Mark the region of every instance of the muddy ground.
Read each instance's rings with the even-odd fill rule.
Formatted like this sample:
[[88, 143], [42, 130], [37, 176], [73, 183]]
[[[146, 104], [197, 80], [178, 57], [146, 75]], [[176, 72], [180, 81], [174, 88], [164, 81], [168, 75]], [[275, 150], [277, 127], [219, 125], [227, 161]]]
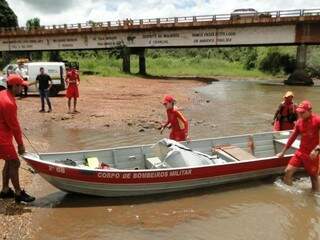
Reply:
[[[81, 113], [73, 114], [67, 114], [67, 100], [62, 92], [58, 97], [51, 98], [53, 108], [53, 112], [49, 113], [39, 113], [40, 105], [40, 100], [38, 95], [32, 95], [22, 99], [17, 99], [20, 123], [25, 133], [39, 151], [47, 151], [49, 143], [44, 139], [39, 137], [48, 125], [53, 125], [58, 128], [85, 129], [99, 129], [99, 131], [106, 131], [115, 130], [119, 128], [133, 128], [137, 131], [144, 131], [148, 129], [159, 128], [166, 116], [161, 101], [165, 94], [171, 94], [175, 96], [181, 110], [187, 109], [204, 101], [193, 89], [206, 83], [200, 81], [190, 80], [160, 79], [145, 79], [136, 77], [130, 78], [108, 78], [93, 76], [85, 76], [81, 78], [80, 91], [80, 96], [78, 104], [78, 109]], [[36, 211], [32, 206], [18, 206], [14, 204], [12, 200], [0, 200], [0, 238], [5, 239], [32, 239], [32, 234], [31, 229], [33, 212]], [[22, 186], [28, 188], [32, 182], [32, 174], [25, 170], [21, 169], [20, 173]], [[32, 151], [31, 147], [25, 139], [27, 150]], [[27, 168], [26, 164], [22, 163], [22, 168]], [[2, 168], [2, 162], [0, 161], [1, 170]]]

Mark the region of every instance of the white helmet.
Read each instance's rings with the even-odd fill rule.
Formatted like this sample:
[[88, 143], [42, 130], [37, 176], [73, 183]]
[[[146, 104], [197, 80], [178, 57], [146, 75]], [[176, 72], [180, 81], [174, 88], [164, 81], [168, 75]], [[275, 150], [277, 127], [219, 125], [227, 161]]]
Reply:
[[7, 86], [6, 79], [2, 77], [0, 77], [0, 86], [7, 88]]

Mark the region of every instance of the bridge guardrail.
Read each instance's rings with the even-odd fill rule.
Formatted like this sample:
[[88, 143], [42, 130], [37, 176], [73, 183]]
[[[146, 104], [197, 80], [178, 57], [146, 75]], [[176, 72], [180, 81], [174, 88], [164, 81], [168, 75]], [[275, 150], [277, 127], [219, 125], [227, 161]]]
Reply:
[[[131, 26], [155, 25], [159, 25], [181, 23], [209, 22], [232, 20], [232, 14], [218, 14], [216, 15], [204, 15], [196, 16], [174, 17], [161, 18], [143, 19], [130, 19], [114, 21], [100, 22], [92, 22], [72, 24], [51, 25], [43, 26], [36, 28], [29, 29], [25, 27], [9, 28], [0, 28], [0, 33], [11, 33], [9, 32], [23, 33], [49, 31], [59, 29], [69, 30], [80, 29], [105, 28], [110, 28], [119, 27], [125, 28]], [[272, 18], [291, 17], [314, 16], [320, 16], [320, 9], [298, 9], [294, 10], [288, 10], [274, 11], [258, 12], [251, 17], [265, 17]], [[246, 15], [245, 18], [249, 18]], [[241, 13], [240, 18], [241, 20]]]

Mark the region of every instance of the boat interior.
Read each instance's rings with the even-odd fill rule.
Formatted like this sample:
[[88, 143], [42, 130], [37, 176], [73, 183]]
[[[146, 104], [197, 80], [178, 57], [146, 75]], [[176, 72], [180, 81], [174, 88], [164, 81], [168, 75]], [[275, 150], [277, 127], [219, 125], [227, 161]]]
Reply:
[[[111, 169], [132, 170], [155, 169], [187, 167], [220, 164], [231, 162], [248, 161], [272, 157], [276, 155], [283, 148], [287, 141], [290, 134], [289, 130], [281, 132], [264, 133], [248, 135], [225, 137], [190, 141], [181, 143], [184, 146], [189, 149], [182, 153], [176, 154], [174, 158], [170, 158], [166, 159], [166, 155], [173, 149], [169, 147], [155, 147], [155, 145], [146, 145], [116, 148], [112, 149], [57, 153], [52, 153], [40, 154], [41, 160], [59, 164], [72, 166], [81, 168], [94, 169]], [[299, 146], [301, 140], [296, 140], [286, 154], [292, 154]]]

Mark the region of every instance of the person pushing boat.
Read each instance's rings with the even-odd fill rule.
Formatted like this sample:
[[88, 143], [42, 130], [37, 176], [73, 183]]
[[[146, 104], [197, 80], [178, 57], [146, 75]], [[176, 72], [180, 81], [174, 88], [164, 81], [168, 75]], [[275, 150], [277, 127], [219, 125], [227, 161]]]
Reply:
[[[21, 189], [19, 181], [19, 173], [20, 161], [14, 146], [13, 143], [13, 136], [18, 144], [18, 153], [21, 155], [26, 152], [23, 141], [21, 128], [17, 118], [17, 105], [14, 97], [20, 94], [24, 86], [28, 86], [27, 82], [22, 79], [18, 74], [10, 74], [7, 79], [7, 90], [0, 91], [0, 158], [5, 161], [4, 167], [2, 173], [2, 189], [0, 193], [0, 198], [6, 199], [9, 198], [15, 198], [15, 203], [26, 202], [31, 202], [35, 200], [35, 198], [29, 195], [23, 190]], [[15, 191], [13, 191], [9, 186], [10, 179]]]
[[186, 141], [188, 138], [189, 125], [188, 121], [181, 112], [176, 109], [175, 105], [176, 101], [173, 96], [167, 95], [163, 98], [163, 102], [162, 102], [166, 109], [167, 115], [167, 121], [161, 128], [160, 133], [162, 134], [165, 128], [171, 128], [171, 132], [170, 133], [169, 138], [176, 141]]
[[320, 150], [319, 141], [320, 117], [312, 113], [312, 106], [310, 102], [305, 100], [299, 104], [296, 110], [298, 114], [299, 118], [295, 126], [294, 130], [289, 139], [283, 150], [276, 156], [280, 158], [283, 157], [285, 153], [291, 146], [295, 140], [299, 135], [301, 136], [300, 145], [299, 149], [295, 153], [293, 157], [290, 160], [285, 170], [285, 175], [283, 179], [287, 185], [292, 185], [292, 177], [299, 167], [304, 167], [310, 177], [312, 185], [312, 190], [318, 193], [320, 189], [319, 176], [319, 156]]

